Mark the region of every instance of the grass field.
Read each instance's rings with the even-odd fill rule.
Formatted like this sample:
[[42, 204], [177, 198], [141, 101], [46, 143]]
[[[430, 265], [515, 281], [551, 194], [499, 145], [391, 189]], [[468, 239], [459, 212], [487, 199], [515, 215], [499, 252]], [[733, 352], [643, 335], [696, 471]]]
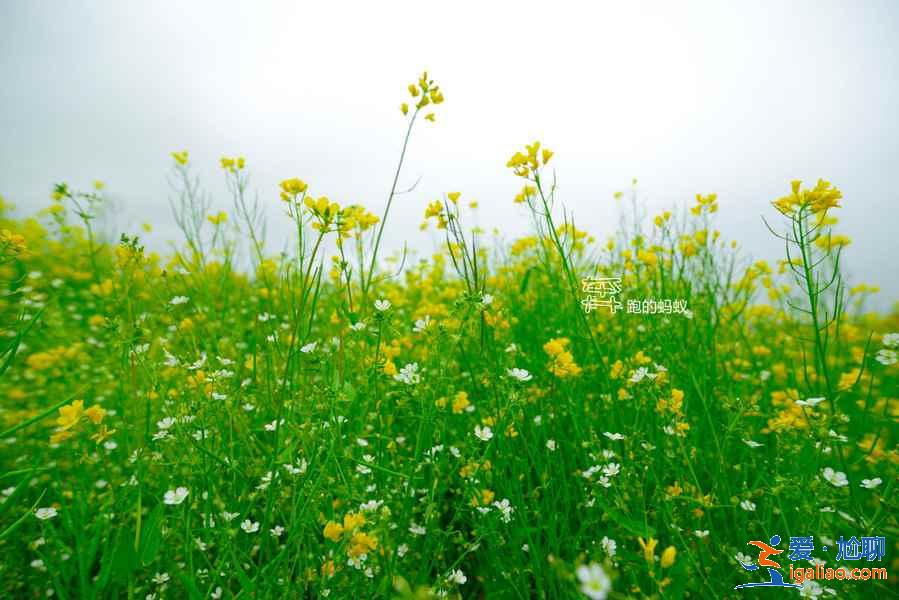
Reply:
[[[47, 207], [14, 219], [8, 202], [0, 206], [0, 327], [0, 465], [0, 596], [7, 598], [592, 598], [889, 597], [897, 594], [897, 475], [899, 463], [899, 315], [865, 312], [865, 300], [876, 290], [841, 277], [840, 250], [849, 242], [837, 225], [841, 193], [829, 183], [788, 183], [763, 217], [784, 245], [783, 260], [768, 265], [719, 235], [714, 223], [719, 200], [711, 193], [659, 215], [644, 215], [636, 189], [615, 196], [622, 218], [614, 239], [598, 240], [576, 227], [556, 193], [551, 152], [535, 143], [514, 153], [507, 166], [523, 187], [516, 198], [497, 199], [533, 222], [532, 234], [507, 245], [468, 224], [475, 209], [464, 193], [451, 192], [426, 205], [424, 222], [447, 240], [427, 261], [380, 253], [383, 235], [409, 235], [390, 226], [390, 210], [420, 211], [426, 203], [393, 190], [378, 216], [360, 206], [339, 206], [300, 179], [285, 178], [279, 193], [260, 197], [296, 226], [287, 254], [266, 245], [262, 206], [250, 200], [249, 163], [237, 156], [220, 162], [232, 197], [212, 199], [194, 176], [188, 152], [172, 153], [173, 210], [184, 237], [167, 257], [145, 251], [137, 231], [109, 241], [96, 234], [106, 201], [102, 184], [87, 192], [57, 183]], [[749, 540], [768, 540], [778, 534], [782, 571], [814, 562], [787, 559], [790, 537], [814, 536], [814, 557], [829, 567], [886, 567], [890, 580], [806, 582], [800, 590], [733, 590], [739, 584], [768, 579], [739, 565], [758, 561]], [[440, 89], [423, 75], [402, 104], [406, 142], [447, 108]], [[885, 537], [881, 560], [836, 561], [837, 539]], [[602, 301], [621, 301], [614, 313]], [[607, 294], [616, 279], [621, 293]]]

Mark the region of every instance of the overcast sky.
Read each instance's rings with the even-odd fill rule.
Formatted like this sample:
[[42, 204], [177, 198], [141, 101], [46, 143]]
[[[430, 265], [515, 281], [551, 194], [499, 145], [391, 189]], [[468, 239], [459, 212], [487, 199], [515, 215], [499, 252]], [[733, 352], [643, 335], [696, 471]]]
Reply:
[[[0, 191], [26, 213], [46, 205], [51, 183], [64, 180], [82, 188], [100, 178], [123, 207], [122, 225], [151, 221], [157, 226], [148, 243], [158, 248], [177, 236], [168, 210], [170, 151], [187, 149], [210, 191], [225, 191], [217, 161], [220, 155], [246, 155], [259, 197], [269, 206], [271, 248], [280, 248], [288, 232], [277, 197], [277, 182], [295, 175], [309, 182], [313, 193], [382, 211], [405, 127], [397, 105], [407, 98], [405, 87], [426, 67], [446, 93], [436, 123], [416, 130], [401, 185], [422, 179], [414, 193], [400, 197], [387, 232], [392, 249], [405, 242], [428, 251], [434, 239], [417, 230], [426, 202], [451, 189], [480, 200], [480, 225], [499, 225], [509, 237], [527, 230], [526, 216], [510, 203], [521, 184], [504, 166], [509, 154], [536, 138], [554, 150], [561, 197], [582, 226], [603, 237], [618, 223], [612, 195], [638, 177], [642, 200], [649, 213], [690, 202], [696, 192], [720, 194], [719, 228], [757, 258], [777, 259], [783, 249], [767, 232], [760, 217], [775, 215], [768, 202], [787, 192], [790, 179], [828, 178], [845, 192], [840, 229], [854, 240], [846, 254], [852, 281], [881, 285], [883, 305], [899, 298], [899, 183], [899, 4], [893, 1], [845, 2], [442, 2], [84, 2], [0, 1]], [[219, 192], [218, 206], [227, 210], [230, 201]]]

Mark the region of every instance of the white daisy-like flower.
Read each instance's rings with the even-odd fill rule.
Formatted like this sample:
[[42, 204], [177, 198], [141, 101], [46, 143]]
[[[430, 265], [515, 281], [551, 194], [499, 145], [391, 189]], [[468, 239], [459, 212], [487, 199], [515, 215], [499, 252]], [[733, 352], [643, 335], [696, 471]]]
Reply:
[[639, 367], [632, 375], [629, 380], [630, 382], [634, 383], [638, 383], [647, 377], [651, 375], [648, 370], [644, 367]]
[[415, 385], [420, 383], [420, 378], [419, 367], [417, 363], [408, 363], [399, 372], [393, 375], [393, 379], [407, 385]]
[[249, 519], [247, 519], [242, 522], [240, 526], [243, 531], [249, 534], [258, 532], [261, 525], [257, 522], [254, 522]]
[[751, 512], [756, 510], [756, 504], [748, 499], [740, 502], [740, 506], [743, 510]]
[[876, 477], [872, 479], [862, 479], [860, 486], [869, 489], [874, 489], [882, 484], [882, 478]]
[[360, 321], [350, 326], [350, 329], [356, 332], [364, 331], [367, 327], [367, 325], [364, 321]]
[[229, 522], [238, 517], [241, 514], [238, 512], [233, 512], [223, 511], [221, 514], [225, 521]]
[[464, 573], [460, 570], [453, 570], [447, 578], [449, 582], [458, 585], [462, 585], [467, 582], [467, 578]]
[[164, 584], [170, 581], [170, 577], [167, 572], [159, 573], [157, 572], [152, 579], [155, 584], [160, 585]]
[[175, 490], [169, 490], [164, 493], [164, 503], [167, 505], [180, 505], [186, 498], [189, 494], [189, 490], [185, 487], [181, 486], [176, 488]]
[[883, 365], [888, 366], [895, 364], [899, 361], [899, 354], [896, 350], [888, 349], [880, 349], [875, 357], [876, 360]]
[[604, 432], [603, 435], [609, 439], [613, 441], [619, 441], [625, 439], [625, 437], [623, 434], [617, 433], [608, 432]]
[[611, 581], [601, 565], [597, 563], [591, 563], [588, 565], [582, 565], [577, 568], [576, 573], [580, 584], [580, 589], [582, 593], [592, 600], [605, 600], [611, 588]]
[[422, 536], [426, 534], [426, 528], [413, 522], [412, 521], [408, 530], [412, 535], [417, 536]]
[[883, 346], [891, 348], [899, 347], [899, 333], [888, 333], [884, 335], [882, 341]]
[[805, 400], [798, 400], [794, 403], [799, 406], [811, 408], [815, 407], [818, 404], [825, 401], [825, 397], [818, 397], [814, 398], [809, 398]]
[[317, 346], [317, 342], [313, 341], [304, 345], [300, 348], [300, 351], [305, 354], [311, 353], [315, 350]]
[[604, 536], [601, 541], [601, 546], [603, 550], [610, 558], [615, 556], [617, 552], [617, 542], [613, 539]]
[[41, 507], [36, 510], [35, 513], [36, 518], [40, 520], [48, 520], [56, 517], [58, 513], [57, 509], [53, 507]]
[[413, 329], [413, 333], [419, 333], [423, 332], [430, 326], [432, 322], [429, 315], [426, 315], [424, 318], [416, 320]]
[[481, 302], [484, 306], [488, 306], [492, 304], [494, 300], [494, 297], [490, 294], [484, 294], [482, 297]]
[[391, 301], [384, 299], [379, 299], [374, 302], [374, 306], [377, 311], [383, 312], [387, 311], [391, 306]]
[[397, 556], [401, 558], [409, 551], [409, 546], [404, 543], [397, 547]]
[[825, 467], [822, 472], [824, 479], [836, 487], [843, 487], [848, 485], [849, 483], [848, 479], [845, 473], [840, 471], [836, 471], [830, 467]]
[[504, 498], [500, 501], [494, 501], [493, 506], [498, 509], [501, 514], [501, 517], [504, 523], [508, 523], [511, 521], [512, 515], [515, 509], [511, 505], [509, 500]]
[[276, 431], [278, 427], [284, 424], [284, 419], [276, 419], [271, 422], [264, 425], [265, 431]]
[[710, 530], [694, 530], [694, 534], [697, 538], [702, 539], [708, 536], [710, 532], [708, 531]]
[[546, 448], [549, 450], [554, 452], [557, 448], [557, 444], [555, 440], [551, 439], [548, 439], [546, 443]]
[[605, 477], [611, 477], [615, 476], [620, 473], [620, 465], [617, 463], [609, 463], [602, 468], [602, 472]]
[[493, 436], [492, 429], [488, 426], [475, 426], [474, 433], [475, 437], [484, 442], [488, 442]]
[[532, 376], [527, 370], [519, 368], [511, 368], [507, 370], [508, 376], [519, 381], [524, 382], [530, 381], [532, 378]]
[[763, 444], [755, 441], [751, 439], [743, 439], [742, 441], [748, 446], [751, 448], [758, 448], [763, 446]]
[[189, 302], [190, 298], [186, 296], [179, 296], [181, 295], [173, 297], [168, 304], [175, 306], [184, 304]]
[[279, 525], [276, 526], [270, 529], [270, 533], [272, 537], [279, 538], [284, 534], [285, 528]]

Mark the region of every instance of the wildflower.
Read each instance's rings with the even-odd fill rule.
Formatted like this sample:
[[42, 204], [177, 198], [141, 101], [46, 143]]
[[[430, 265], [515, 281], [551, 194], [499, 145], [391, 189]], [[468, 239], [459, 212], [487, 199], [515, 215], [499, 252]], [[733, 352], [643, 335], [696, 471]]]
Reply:
[[795, 180], [791, 182], [791, 194], [780, 198], [772, 203], [781, 213], [788, 216], [803, 210], [807, 210], [814, 214], [826, 212], [830, 208], [839, 207], [838, 203], [843, 193], [829, 182], [820, 179], [812, 190], [801, 190], [801, 181]]
[[545, 445], [547, 449], [553, 452], [557, 449], [557, 445], [555, 440], [551, 439], [548, 439]]
[[669, 568], [674, 564], [676, 557], [677, 552], [675, 546], [668, 546], [663, 552], [660, 559], [660, 566], [663, 568]]
[[796, 400], [795, 403], [796, 405], [809, 408], [813, 408], [819, 404], [825, 401], [825, 397], [817, 397], [815, 398], [809, 398], [805, 400]]
[[710, 532], [708, 531], [710, 530], [694, 530], [694, 534], [697, 538], [702, 539], [708, 536]]
[[874, 489], [882, 484], [882, 479], [876, 477], [872, 479], [862, 479], [860, 486], [869, 489]]
[[740, 502], [740, 506], [743, 510], [752, 512], [756, 510], [756, 504], [749, 500], [744, 500]]
[[602, 566], [597, 563], [591, 563], [588, 565], [582, 565], [577, 568], [576, 573], [579, 581], [581, 585], [580, 589], [582, 593], [592, 600], [604, 600], [607, 596], [611, 588], [611, 580], [605, 572]]
[[63, 430], [68, 430], [75, 426], [80, 420], [84, 413], [83, 404], [83, 400], [75, 400], [71, 405], [60, 407], [59, 412], [60, 415], [57, 419], [57, 425]]
[[169, 490], [164, 493], [164, 504], [169, 505], [180, 505], [190, 493], [186, 487], [178, 487], [174, 490]]
[[278, 525], [270, 529], [270, 533], [272, 537], [279, 538], [282, 536], [285, 530], [282, 526]]
[[151, 580], [158, 585], [164, 584], [170, 581], [170, 576], [166, 573], [159, 573], [157, 572]]
[[247, 519], [242, 522], [240, 526], [243, 531], [249, 534], [251, 534], [259, 531], [260, 525], [258, 522], [254, 522], [249, 519]]
[[823, 475], [824, 479], [836, 487], [843, 487], [849, 484], [846, 474], [839, 471], [835, 471], [830, 467], [823, 468]]
[[610, 440], [615, 441], [619, 441], [625, 439], [625, 435], [618, 433], [605, 432], [602, 434]]
[[418, 333], [422, 333], [431, 325], [431, 321], [430, 316], [426, 315], [424, 318], [416, 320], [413, 328], [413, 332]]
[[460, 414], [464, 411], [471, 405], [468, 399], [468, 394], [463, 391], [459, 391], [456, 395], [453, 401], [452, 406], [452, 412], [455, 414]]
[[207, 216], [207, 220], [214, 225], [224, 224], [227, 220], [228, 216], [224, 211], [220, 211], [215, 215], [211, 215], [211, 214]]
[[601, 541], [601, 546], [603, 550], [610, 558], [615, 556], [617, 552], [617, 542], [613, 539], [604, 536]]
[[507, 373], [510, 377], [522, 382], [526, 382], [531, 380], [532, 376], [527, 370], [519, 368], [510, 368], [512, 369], [507, 369]]
[[181, 295], [173, 297], [168, 304], [175, 306], [187, 303], [191, 299], [186, 296], [179, 296]]
[[54, 518], [58, 515], [57, 509], [53, 507], [41, 507], [36, 510], [35, 513], [36, 518], [40, 520], [48, 520]]
[[408, 530], [412, 535], [419, 536], [424, 536], [426, 533], [426, 528], [413, 522], [412, 522]]
[[886, 366], [890, 366], [897, 363], [899, 360], [899, 354], [896, 350], [888, 349], [880, 349], [875, 358], [879, 363]]
[[581, 373], [581, 369], [575, 362], [572, 353], [566, 349], [569, 343], [568, 338], [552, 339], [543, 346], [545, 353], [551, 358], [546, 368], [554, 375], [559, 378], [576, 377]]
[[492, 429], [488, 426], [481, 427], [480, 425], [475, 426], [474, 433], [475, 437], [484, 442], [488, 442], [493, 436]]
[[300, 348], [300, 352], [307, 354], [314, 352], [317, 346], [317, 342], [313, 341], [304, 345]]
[[381, 312], [387, 311], [391, 306], [391, 301], [384, 299], [377, 299], [374, 304], [375, 309]]
[[467, 578], [464, 573], [460, 570], [453, 570], [448, 577], [448, 581], [456, 585], [462, 585], [467, 582]]
[[638, 537], [638, 542], [643, 552], [644, 559], [649, 563], [653, 563], [655, 558], [654, 551], [658, 543], [658, 541], [651, 537], [647, 542], [642, 537]]
[[394, 380], [398, 381], [407, 385], [415, 385], [420, 383], [420, 377], [418, 363], [408, 363], [399, 372], [393, 376]]
[[501, 514], [501, 517], [504, 523], [509, 523], [512, 517], [512, 513], [515, 509], [511, 505], [509, 500], [504, 498], [500, 501], [495, 501], [493, 504], [494, 507], [498, 509]]
[[899, 347], [899, 333], [889, 333], [883, 335], [882, 344], [886, 347], [892, 348]]
[[189, 154], [188, 156], [188, 151], [184, 150], [179, 152], [172, 152], [171, 155], [179, 166], [185, 166], [188, 162]]
[[353, 534], [349, 541], [349, 546], [346, 551], [349, 557], [353, 558], [366, 556], [370, 551], [375, 549], [378, 543], [376, 538], [367, 533], [359, 531]]

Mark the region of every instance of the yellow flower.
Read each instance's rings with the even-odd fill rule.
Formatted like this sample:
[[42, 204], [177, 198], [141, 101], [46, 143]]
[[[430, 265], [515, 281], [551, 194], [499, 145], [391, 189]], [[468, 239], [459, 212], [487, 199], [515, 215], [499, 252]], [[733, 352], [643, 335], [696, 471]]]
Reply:
[[654, 550], [658, 543], [658, 541], [651, 537], [647, 542], [642, 537], [638, 537], [638, 541], [643, 553], [644, 558], [647, 562], [652, 563], [654, 562]]
[[110, 437], [117, 431], [115, 430], [109, 430], [105, 424], [102, 424], [98, 432], [91, 436], [91, 439], [95, 441], [98, 445]]
[[348, 513], [344, 516], [343, 523], [343, 530], [350, 531], [358, 528], [365, 524], [366, 520], [364, 514], [360, 513]]
[[171, 155], [177, 163], [182, 166], [186, 165], [188, 162], [188, 151], [185, 150], [180, 152], [172, 152]]
[[453, 401], [452, 406], [452, 410], [454, 414], [461, 414], [470, 404], [468, 398], [468, 394], [464, 391], [459, 391], [456, 395]]
[[455, 204], [458, 200], [461, 194], [460, 192], [449, 192], [447, 195], [448, 199]]
[[76, 400], [70, 405], [61, 407], [59, 410], [60, 415], [57, 419], [57, 425], [64, 430], [70, 429], [78, 423], [84, 414], [83, 400]]
[[429, 113], [425, 116], [425, 120], [432, 122], [435, 122], [435, 114], [433, 113]]
[[661, 556], [660, 564], [662, 568], [669, 568], [674, 564], [676, 557], [677, 552], [675, 546], [668, 546], [663, 552]]
[[323, 530], [323, 535], [328, 539], [334, 542], [338, 542], [340, 539], [345, 529], [338, 523], [332, 521], [328, 521], [325, 526]]
[[377, 547], [377, 539], [366, 533], [362, 532], [358, 532], [353, 534], [350, 540], [350, 544], [347, 550], [347, 555], [353, 558], [363, 555], [366, 555]]
[[280, 196], [282, 200], [287, 201], [306, 191], [308, 187], [305, 182], [297, 178], [280, 181], [280, 187], [281, 191]]
[[403, 115], [407, 115], [408, 113], [409, 107], [408, 103], [403, 102], [400, 106], [401, 111]]
[[93, 405], [84, 411], [84, 415], [94, 424], [97, 425], [101, 423], [106, 413], [105, 409], [97, 405]]
[[227, 215], [224, 211], [220, 211], [217, 215], [208, 215], [207, 220], [214, 225], [218, 225], [223, 223], [227, 221]]

